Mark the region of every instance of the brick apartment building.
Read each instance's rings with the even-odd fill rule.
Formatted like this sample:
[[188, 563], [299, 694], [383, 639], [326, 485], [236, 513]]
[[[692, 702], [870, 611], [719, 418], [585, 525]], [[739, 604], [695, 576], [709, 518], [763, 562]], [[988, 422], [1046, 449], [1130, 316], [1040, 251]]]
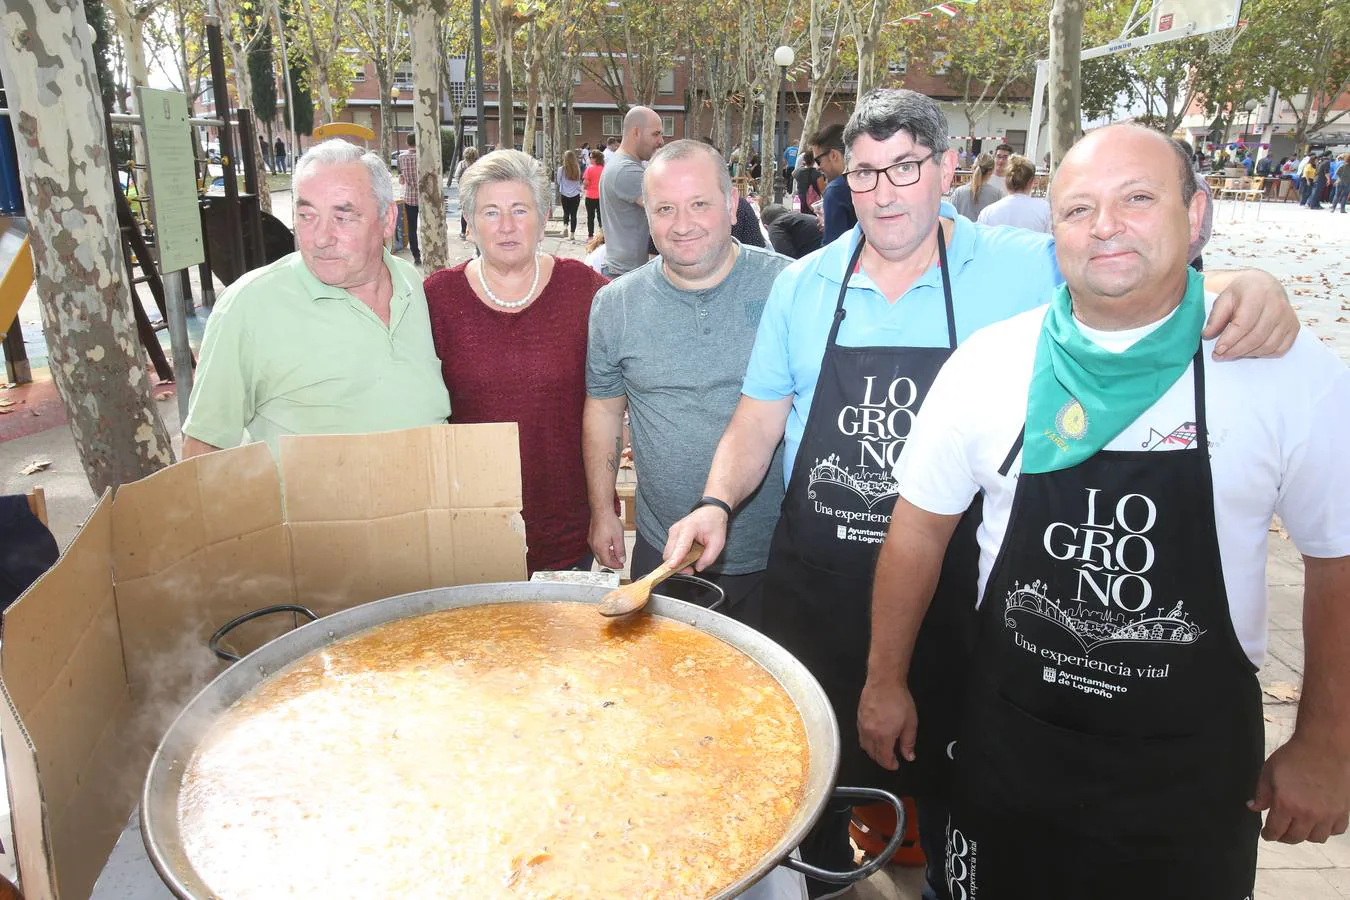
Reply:
[[[912, 66], [903, 60], [888, 62], [880, 83], [909, 88], [936, 98], [947, 115], [954, 147], [977, 152], [1003, 140], [1019, 151], [1025, 147], [1030, 110], [1029, 85], [1006, 97], [1006, 108], [990, 111], [972, 129], [959, 102], [959, 92], [947, 79], [940, 60]], [[602, 146], [609, 136], [621, 136], [622, 114], [603, 85], [579, 68], [573, 94], [573, 146], [589, 141], [591, 147]], [[464, 58], [451, 58], [449, 68], [454, 101], [461, 104], [466, 147], [498, 142], [498, 103], [493, 80], [485, 81], [486, 140], [481, 140], [473, 81], [467, 77]], [[379, 147], [381, 129], [379, 83], [370, 64], [358, 72], [350, 94], [336, 119], [363, 125], [375, 133], [374, 146]], [[685, 136], [688, 67], [678, 63], [660, 82], [654, 108], [661, 117], [667, 139]], [[410, 62], [395, 72], [393, 99], [393, 148], [402, 149], [404, 138], [413, 128], [412, 72]], [[805, 77], [784, 86], [787, 124], [780, 123], [780, 139], [786, 134], [788, 144], [797, 142], [809, 97], [809, 83]], [[844, 81], [824, 109], [820, 124], [843, 123], [853, 108], [856, 81]], [[454, 122], [449, 98], [442, 97], [441, 120], [447, 128]], [[198, 114], [213, 115], [214, 104], [208, 92], [197, 104]], [[705, 107], [699, 122], [703, 135], [711, 132], [711, 108]], [[536, 154], [542, 152], [542, 117], [536, 109]], [[517, 106], [517, 133], [524, 127], [523, 111]], [[733, 128], [740, 124], [739, 108], [730, 111]], [[751, 145], [759, 151], [759, 126], [757, 121]], [[273, 126], [284, 133], [284, 109]], [[524, 101], [523, 83], [516, 93], [517, 104]]]
[[[883, 83], [907, 87], [938, 99], [948, 117], [955, 146], [978, 151], [983, 144], [1005, 140], [1019, 151], [1025, 146], [1030, 109], [1029, 86], [1008, 99], [1008, 110], [995, 110], [976, 124], [974, 135], [959, 104], [959, 92], [947, 81], [943, 69], [932, 66], [911, 68], [904, 62], [891, 62], [883, 76]], [[573, 97], [573, 146], [588, 142], [593, 147], [603, 144], [609, 136], [622, 136], [622, 114], [605, 88], [582, 69], [576, 75]], [[480, 140], [473, 82], [467, 78], [464, 59], [450, 59], [450, 80], [456, 101], [462, 103], [466, 147], [497, 142], [499, 113], [494, 81], [485, 81], [486, 140]], [[661, 117], [667, 139], [685, 136], [688, 67], [678, 64], [661, 80], [653, 108]], [[360, 75], [338, 119], [357, 123], [374, 130], [378, 144], [380, 127], [378, 82], [371, 66]], [[406, 65], [395, 75], [394, 147], [402, 146], [403, 136], [412, 130], [411, 65]], [[809, 82], [804, 78], [785, 86], [787, 115], [786, 133], [791, 143], [797, 141], [809, 98]], [[853, 105], [856, 82], [845, 81], [822, 113], [821, 125], [846, 121]], [[536, 154], [542, 152], [542, 118], [536, 109]], [[706, 107], [699, 121], [703, 134], [711, 132], [711, 109]], [[447, 98], [442, 98], [442, 121], [448, 128], [453, 119]], [[523, 110], [517, 107], [516, 132], [524, 130]], [[731, 111], [733, 125], [739, 124], [739, 109]], [[524, 91], [518, 88], [515, 99], [518, 104], [524, 101]], [[758, 122], [752, 144], [759, 150]]]

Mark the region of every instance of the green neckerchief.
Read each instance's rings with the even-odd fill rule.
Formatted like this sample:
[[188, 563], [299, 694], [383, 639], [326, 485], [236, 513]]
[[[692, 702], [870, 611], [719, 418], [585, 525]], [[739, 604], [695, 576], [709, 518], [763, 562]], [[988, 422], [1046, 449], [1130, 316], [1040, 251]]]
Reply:
[[1103, 349], [1086, 337], [1074, 321], [1068, 285], [1061, 285], [1050, 304], [1040, 334], [1029, 393], [1025, 428], [1022, 472], [1041, 473], [1070, 468], [1097, 453], [1156, 402], [1184, 373], [1197, 349], [1204, 320], [1204, 284], [1202, 275], [1191, 269], [1182, 301], [1170, 319], [1122, 353]]

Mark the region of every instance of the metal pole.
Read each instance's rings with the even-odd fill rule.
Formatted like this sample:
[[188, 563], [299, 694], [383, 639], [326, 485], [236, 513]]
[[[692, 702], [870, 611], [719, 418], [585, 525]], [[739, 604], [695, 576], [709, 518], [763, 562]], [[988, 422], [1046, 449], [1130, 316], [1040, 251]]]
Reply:
[[220, 21], [219, 16], [207, 16], [205, 29], [207, 36], [214, 100], [217, 114], [224, 120], [219, 129], [219, 135], [225, 196], [225, 215], [228, 239], [235, 259], [239, 261], [239, 273], [248, 271], [247, 258], [245, 254], [237, 179], [234, 164], [233, 130], [230, 121], [230, 103], [221, 42]]
[[[475, 106], [476, 126], [476, 144], [479, 154], [483, 152], [487, 133], [483, 73], [483, 56], [481, 18], [481, 0], [472, 0], [472, 14], [474, 61], [474, 78], [476, 98]], [[499, 135], [500, 133], [500, 84], [499, 86]]]
[[787, 67], [780, 66], [779, 104], [780, 108], [779, 122], [775, 128], [775, 154], [772, 162], [774, 174], [773, 182], [775, 186], [774, 197], [774, 203], [782, 203], [784, 192], [786, 187], [779, 175], [786, 163], [783, 157], [786, 149], [785, 136], [787, 132], [787, 122], [786, 83]]
[[192, 357], [186, 320], [188, 308], [183, 288], [185, 269], [177, 273], [165, 273], [163, 280], [170, 341], [180, 425], [187, 420], [188, 405], [193, 383]]

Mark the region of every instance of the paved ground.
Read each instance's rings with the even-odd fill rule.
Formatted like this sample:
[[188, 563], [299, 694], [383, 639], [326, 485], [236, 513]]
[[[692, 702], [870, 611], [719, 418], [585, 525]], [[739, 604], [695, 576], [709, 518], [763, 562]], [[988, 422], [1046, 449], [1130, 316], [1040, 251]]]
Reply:
[[[1290, 204], [1243, 205], [1224, 201], [1217, 210], [1214, 239], [1205, 254], [1207, 267], [1258, 266], [1278, 275], [1287, 286], [1304, 322], [1350, 362], [1350, 215], [1301, 209]], [[1292, 731], [1303, 667], [1301, 623], [1302, 566], [1295, 548], [1277, 531], [1271, 533], [1268, 578], [1271, 588], [1270, 657], [1260, 676], [1265, 689], [1268, 750], [1278, 746]], [[63, 546], [72, 537], [94, 502], [65, 427], [29, 428], [24, 436], [6, 440], [0, 425], [0, 493], [17, 493], [39, 483], [46, 490], [54, 529]], [[1323, 845], [1262, 844], [1256, 897], [1262, 900], [1347, 900], [1350, 896], [1350, 836], [1340, 836]], [[852, 890], [853, 900], [911, 900], [918, 897], [918, 870], [891, 869]], [[46, 358], [36, 300], [32, 295], [20, 313], [35, 368]], [[458, 210], [452, 199], [448, 211], [449, 257], [452, 264], [472, 256], [472, 246], [458, 239]], [[581, 257], [583, 245], [559, 237], [560, 223], [554, 222], [543, 249], [562, 256]], [[178, 421], [175, 403], [167, 398], [158, 404], [167, 427], [176, 433]], [[279, 192], [273, 196], [276, 215], [290, 221], [290, 195]], [[19, 475], [21, 467], [44, 458], [52, 464], [36, 475]], [[20, 391], [0, 389], [0, 399], [18, 397]], [[32, 415], [26, 400], [12, 415]], [[194, 325], [194, 333], [200, 335], [200, 321]]]

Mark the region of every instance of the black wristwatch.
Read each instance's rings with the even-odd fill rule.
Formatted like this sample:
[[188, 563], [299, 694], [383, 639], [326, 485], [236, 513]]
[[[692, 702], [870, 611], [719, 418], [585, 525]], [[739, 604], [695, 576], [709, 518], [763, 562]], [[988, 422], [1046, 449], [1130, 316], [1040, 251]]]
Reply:
[[714, 506], [721, 509], [727, 514], [729, 519], [732, 515], [733, 511], [731, 506], [726, 502], [714, 496], [705, 495], [701, 497], [695, 505], [690, 510], [691, 513], [705, 506]]

